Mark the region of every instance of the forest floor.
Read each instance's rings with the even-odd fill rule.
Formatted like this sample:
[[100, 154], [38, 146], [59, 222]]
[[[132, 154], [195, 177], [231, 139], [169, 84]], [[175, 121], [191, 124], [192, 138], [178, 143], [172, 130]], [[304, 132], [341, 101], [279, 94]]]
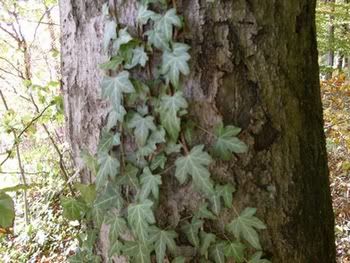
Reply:
[[350, 81], [345, 81], [345, 77], [341, 75], [330, 80], [322, 82], [322, 94], [324, 110], [325, 129], [327, 140], [327, 146], [329, 162], [331, 190], [332, 194], [336, 225], [335, 229], [336, 235], [337, 263], [350, 263]]

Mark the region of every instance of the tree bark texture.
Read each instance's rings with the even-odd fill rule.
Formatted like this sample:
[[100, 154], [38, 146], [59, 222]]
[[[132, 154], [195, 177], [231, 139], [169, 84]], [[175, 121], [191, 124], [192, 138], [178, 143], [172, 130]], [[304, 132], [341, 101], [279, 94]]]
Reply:
[[[278, 1], [220, 0], [210, 3], [205, 0], [177, 0], [176, 4], [179, 12], [184, 15], [186, 25], [179, 37], [191, 46], [191, 73], [185, 82], [185, 92], [191, 103], [190, 113], [201, 126], [209, 130], [221, 119], [226, 124], [233, 124], [242, 128], [241, 139], [249, 145], [248, 153], [237, 156], [231, 161], [218, 163], [211, 168], [213, 178], [220, 182], [230, 182], [236, 185], [237, 191], [234, 197], [234, 205], [238, 212], [248, 206], [257, 207], [259, 216], [267, 225], [267, 230], [260, 232], [266, 257], [275, 262], [335, 263], [333, 216], [329, 186], [317, 61], [316, 34], [314, 21], [315, 0], [282, 0]], [[81, 166], [80, 153], [82, 149], [96, 150], [100, 131], [105, 115], [106, 104], [100, 99], [100, 88], [101, 72], [97, 66], [105, 59], [102, 54], [103, 22], [101, 11], [103, 1], [61, 0], [62, 58], [62, 78], [65, 101], [67, 128], [77, 165]], [[175, 179], [168, 179], [162, 186], [161, 205], [157, 212], [158, 219], [176, 226], [186, 210], [196, 207], [196, 195], [189, 186], [179, 187]], [[135, 26], [136, 0], [117, 0], [119, 22], [128, 25], [131, 32]], [[233, 212], [227, 211], [221, 215], [217, 230], [234, 217]], [[196, 142], [209, 143], [205, 133], [198, 133]], [[82, 174], [83, 181], [89, 181], [89, 174], [83, 169]]]

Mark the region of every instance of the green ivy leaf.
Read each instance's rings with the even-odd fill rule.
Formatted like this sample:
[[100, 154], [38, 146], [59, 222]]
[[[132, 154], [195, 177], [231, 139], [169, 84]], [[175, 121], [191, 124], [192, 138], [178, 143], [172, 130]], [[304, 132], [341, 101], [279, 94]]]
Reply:
[[256, 213], [256, 209], [248, 207], [236, 218], [227, 226], [228, 231], [229, 231], [238, 239], [243, 238], [247, 241], [255, 248], [259, 250], [261, 249], [261, 247], [258, 234], [255, 229], [265, 229], [266, 227], [263, 222], [253, 215]]
[[124, 107], [120, 105], [118, 108], [118, 106], [112, 107], [111, 111], [109, 112], [108, 119], [106, 127], [107, 130], [109, 130], [116, 126], [118, 122], [123, 122], [124, 118], [125, 114], [126, 116], [126, 111]]
[[105, 76], [102, 81], [102, 97], [105, 99], [109, 99], [112, 104], [112, 106], [117, 108], [118, 110], [121, 105], [122, 99], [122, 94], [125, 93], [130, 93], [134, 92], [134, 88], [130, 80], [129, 79], [129, 72], [125, 71], [123, 71], [119, 73], [114, 77]]
[[112, 243], [110, 243], [110, 246], [108, 252], [108, 256], [110, 257], [114, 257], [112, 256], [116, 255], [118, 256], [122, 254], [123, 246], [122, 242], [121, 242], [118, 240], [117, 240]]
[[179, 133], [181, 128], [180, 127], [181, 121], [179, 117], [178, 116], [178, 111], [179, 111], [188, 107], [187, 101], [186, 100], [183, 96], [182, 92], [176, 92], [173, 96], [165, 95], [161, 97], [160, 106], [159, 113], [160, 111], [160, 118], [162, 125], [166, 130], [170, 136], [173, 141], [177, 141]]
[[98, 163], [96, 159], [89, 151], [85, 150], [84, 149], [81, 153], [81, 158], [83, 159], [84, 163], [90, 172], [95, 176], [96, 176], [98, 168]]
[[216, 237], [214, 234], [210, 233], [206, 233], [205, 231], [201, 231], [200, 234], [201, 245], [200, 248], [200, 253], [201, 255], [206, 257], [207, 258], [209, 246], [213, 243], [215, 243]]
[[104, 63], [100, 64], [100, 68], [104, 70], [116, 70], [118, 66], [122, 64], [124, 60], [124, 58], [120, 56], [113, 56], [110, 60]]
[[196, 218], [201, 219], [208, 219], [215, 220], [216, 218], [216, 216], [210, 211], [209, 211], [207, 207], [208, 205], [207, 203], [203, 203], [202, 206], [201, 204], [195, 215]]
[[138, 263], [151, 263], [150, 251], [149, 247], [146, 244], [132, 241], [127, 241], [124, 246], [123, 249], [124, 254], [130, 256], [132, 260], [131, 262]]
[[127, 231], [127, 225], [125, 219], [119, 216], [114, 213], [110, 213], [106, 220], [106, 224], [110, 225], [109, 226], [109, 238], [110, 244], [112, 244], [118, 242], [119, 237]]
[[182, 25], [180, 18], [176, 15], [176, 10], [173, 8], [167, 11], [164, 15], [159, 17], [159, 20], [156, 20], [155, 26], [155, 30], [156, 30], [162, 33], [167, 41], [171, 41], [173, 33], [173, 26], [179, 27], [179, 29]]
[[167, 159], [164, 153], [160, 153], [162, 154], [159, 154], [153, 159], [151, 163], [150, 168], [152, 171], [156, 170], [158, 168], [164, 169]]
[[192, 223], [186, 223], [182, 228], [182, 230], [185, 234], [190, 243], [197, 248], [201, 247], [200, 246], [199, 235], [199, 231], [202, 227], [203, 225], [203, 221], [195, 218], [193, 218], [191, 222]]
[[248, 262], [249, 263], [270, 263], [272, 262], [266, 259], [263, 259], [261, 258], [263, 253], [260, 251], [259, 251], [255, 253]]
[[107, 153], [103, 152], [99, 155], [98, 161], [99, 165], [99, 168], [96, 179], [96, 185], [97, 189], [99, 189], [103, 187], [108, 181], [108, 177], [109, 175], [112, 179], [113, 178], [117, 175], [119, 168], [120, 164], [118, 160]]
[[104, 35], [103, 45], [105, 50], [107, 49], [111, 40], [116, 39], [117, 35], [116, 31], [117, 25], [115, 21], [114, 20], [110, 20], [105, 24]]
[[122, 209], [123, 205], [123, 199], [119, 193], [119, 189], [110, 183], [109, 183], [105, 189], [102, 193], [98, 195], [94, 203], [94, 207], [97, 207], [103, 210], [108, 210], [112, 208]]
[[74, 198], [62, 197], [61, 198], [61, 204], [63, 208], [63, 216], [68, 219], [71, 220], [78, 220], [82, 218], [85, 214], [87, 212], [87, 208], [86, 204], [83, 200]]
[[188, 62], [191, 58], [187, 51], [191, 48], [187, 45], [182, 43], [174, 43], [172, 52], [165, 50], [163, 54], [162, 61], [162, 67], [161, 72], [165, 77], [167, 82], [175, 86], [173, 87], [178, 87], [179, 83], [180, 73], [184, 75], [188, 75], [190, 71]]
[[118, 177], [116, 183], [119, 185], [125, 185], [136, 188], [137, 190], [139, 187], [139, 180], [137, 175], [139, 170], [138, 168], [129, 163], [128, 163], [125, 168], [122, 175]]
[[187, 156], [180, 157], [175, 161], [176, 169], [175, 175], [181, 184], [185, 182], [189, 174], [191, 175], [193, 180], [193, 184], [205, 194], [208, 196], [212, 196], [214, 193], [213, 185], [210, 179], [210, 174], [208, 168], [208, 166], [212, 160], [209, 154], [203, 151], [204, 145], [196, 145], [190, 152]]
[[212, 210], [216, 215], [219, 215], [221, 210], [221, 203], [220, 196], [216, 191], [215, 194], [211, 196], [210, 196], [209, 200], [210, 199]]
[[106, 211], [100, 207], [96, 206], [93, 206], [93, 208], [91, 212], [92, 212], [92, 216], [94, 220], [94, 225], [95, 223], [96, 227], [100, 227], [102, 224], [102, 223], [104, 220], [106, 213]]
[[92, 184], [84, 184], [78, 183], [73, 186], [80, 192], [80, 193], [82, 197], [86, 204], [91, 205], [92, 205], [96, 197], [96, 193], [95, 186]]
[[229, 126], [223, 127], [223, 125], [221, 125], [216, 129], [215, 133], [216, 137], [216, 141], [213, 147], [214, 153], [222, 159], [224, 160], [228, 160], [232, 158], [232, 153], [243, 153], [247, 152], [248, 148], [247, 145], [236, 137], [235, 136], [242, 130], [234, 126]]
[[141, 188], [140, 195], [140, 199], [143, 200], [148, 198], [151, 193], [155, 199], [159, 199], [159, 187], [162, 183], [161, 178], [161, 176], [157, 175], [153, 175], [148, 167], [145, 167], [141, 176], [141, 177], [140, 181], [142, 186]]
[[145, 32], [145, 34], [148, 38], [148, 44], [151, 45], [152, 45], [157, 48], [163, 50], [169, 50], [169, 43], [163, 33], [157, 30], [149, 30]]
[[127, 30], [126, 26], [125, 28], [119, 30], [118, 34], [118, 38], [114, 41], [113, 46], [114, 50], [115, 49], [117, 53], [118, 52], [121, 46], [128, 43], [133, 39], [127, 31]]
[[154, 215], [152, 209], [153, 202], [149, 200], [145, 200], [137, 204], [133, 204], [129, 205], [128, 210], [128, 221], [134, 232], [134, 233], [142, 243], [147, 243], [148, 239], [149, 228], [149, 224], [154, 224], [155, 220]]
[[244, 253], [245, 247], [242, 243], [238, 242], [226, 242], [226, 244], [224, 248], [224, 253], [227, 258], [232, 258], [236, 261], [235, 262], [239, 263], [244, 261]]
[[156, 130], [156, 127], [154, 123], [154, 118], [151, 116], [142, 117], [139, 113], [135, 113], [132, 119], [129, 121], [128, 126], [130, 129], [134, 129], [134, 133], [138, 146], [144, 146], [147, 140], [150, 131], [152, 131]]
[[233, 185], [229, 184], [224, 184], [226, 185], [216, 185], [216, 191], [219, 196], [223, 198], [225, 206], [229, 208], [233, 207], [232, 206], [233, 194], [235, 191], [235, 189]]
[[177, 237], [177, 233], [174, 231], [168, 231], [162, 230], [156, 227], [152, 227], [150, 231], [150, 239], [153, 244], [154, 242], [155, 251], [156, 253], [157, 263], [163, 263], [164, 261], [166, 249], [167, 249], [173, 253], [175, 252], [176, 248], [176, 244], [174, 239]]
[[146, 63], [147, 63], [148, 59], [147, 53], [144, 51], [144, 47], [142, 46], [143, 47], [138, 47], [132, 50], [132, 59], [130, 64], [127, 64], [123, 67], [126, 69], [130, 69], [138, 65], [138, 64], [142, 66], [143, 67], [145, 67]]
[[179, 257], [177, 257], [173, 259], [172, 263], [185, 263], [185, 258], [181, 256]]
[[214, 260], [215, 263], [226, 263], [224, 251], [225, 244], [226, 243], [221, 241], [214, 244], [210, 247], [209, 252], [210, 258]]
[[14, 203], [12, 199], [9, 195], [5, 193], [0, 191], [0, 227], [5, 228], [11, 227], [13, 224], [15, 216], [14, 205]]
[[147, 8], [147, 5], [139, 5], [138, 9], [137, 20], [140, 25], [144, 25], [147, 24], [148, 20], [150, 19], [154, 20], [158, 18], [159, 16], [159, 15], [152, 11]]
[[120, 144], [120, 134], [118, 133], [114, 133], [110, 132], [105, 129], [102, 129], [102, 134], [99, 142], [98, 149], [99, 152], [107, 152], [107, 153], [111, 150], [113, 146], [116, 146]]

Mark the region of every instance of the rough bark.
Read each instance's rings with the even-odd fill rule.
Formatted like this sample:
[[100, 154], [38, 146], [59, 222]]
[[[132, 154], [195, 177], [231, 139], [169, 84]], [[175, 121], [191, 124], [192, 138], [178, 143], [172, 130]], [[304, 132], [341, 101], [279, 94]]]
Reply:
[[[235, 157], [232, 161], [218, 164], [212, 168], [213, 177], [222, 182], [230, 182], [236, 184], [238, 191], [233, 199], [237, 211], [249, 206], [258, 207], [258, 216], [267, 223], [267, 230], [261, 233], [264, 252], [272, 262], [335, 262], [335, 254], [333, 230], [333, 215], [330, 195], [318, 75], [316, 40], [314, 20], [315, 1], [289, 0], [274, 1], [218, 0], [211, 4], [204, 0], [178, 0], [177, 5], [179, 12], [184, 14], [186, 26], [180, 37], [191, 46], [191, 73], [186, 82], [186, 95], [191, 101], [190, 112], [201, 126], [209, 129], [221, 118], [225, 124], [233, 124], [243, 129], [241, 137], [249, 146], [249, 152]], [[70, 137], [77, 164], [81, 163], [79, 156], [81, 150], [85, 148], [95, 152], [104, 113], [104, 103], [99, 99], [100, 89], [99, 84], [101, 73], [98, 68], [98, 63], [102, 62], [102, 41], [103, 21], [100, 13], [103, 1], [61, 0], [62, 46], [62, 70], [67, 122], [67, 132]], [[194, 206], [196, 198], [188, 187], [179, 188], [174, 179], [163, 184], [162, 193], [166, 196], [158, 213], [160, 220], [169, 220], [173, 226], [184, 212]], [[118, 0], [119, 21], [134, 28], [135, 0]], [[227, 212], [222, 215], [218, 229], [233, 216]], [[86, 182], [89, 175], [83, 170], [82, 177]], [[204, 133], [197, 136], [206, 144]], [[168, 219], [170, 211], [174, 216]]]

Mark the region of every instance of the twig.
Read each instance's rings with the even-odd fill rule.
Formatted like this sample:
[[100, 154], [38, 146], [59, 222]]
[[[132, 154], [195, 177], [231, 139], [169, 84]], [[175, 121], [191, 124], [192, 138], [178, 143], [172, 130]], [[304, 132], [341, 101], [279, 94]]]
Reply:
[[[50, 106], [52, 106], [51, 104], [46, 107], [45, 107], [43, 111], [31, 120], [29, 124], [17, 135], [17, 140], [19, 140], [24, 133], [31, 127], [33, 123], [41, 117]], [[16, 141], [15, 141], [12, 146], [10, 150], [9, 150], [7, 155], [5, 159], [0, 163], [0, 167], [6, 162], [11, 155], [14, 147], [15, 147], [18, 142]], [[0, 91], [0, 96], [3, 97], [1, 90]], [[6, 104], [5, 107], [6, 108], [8, 108]]]

